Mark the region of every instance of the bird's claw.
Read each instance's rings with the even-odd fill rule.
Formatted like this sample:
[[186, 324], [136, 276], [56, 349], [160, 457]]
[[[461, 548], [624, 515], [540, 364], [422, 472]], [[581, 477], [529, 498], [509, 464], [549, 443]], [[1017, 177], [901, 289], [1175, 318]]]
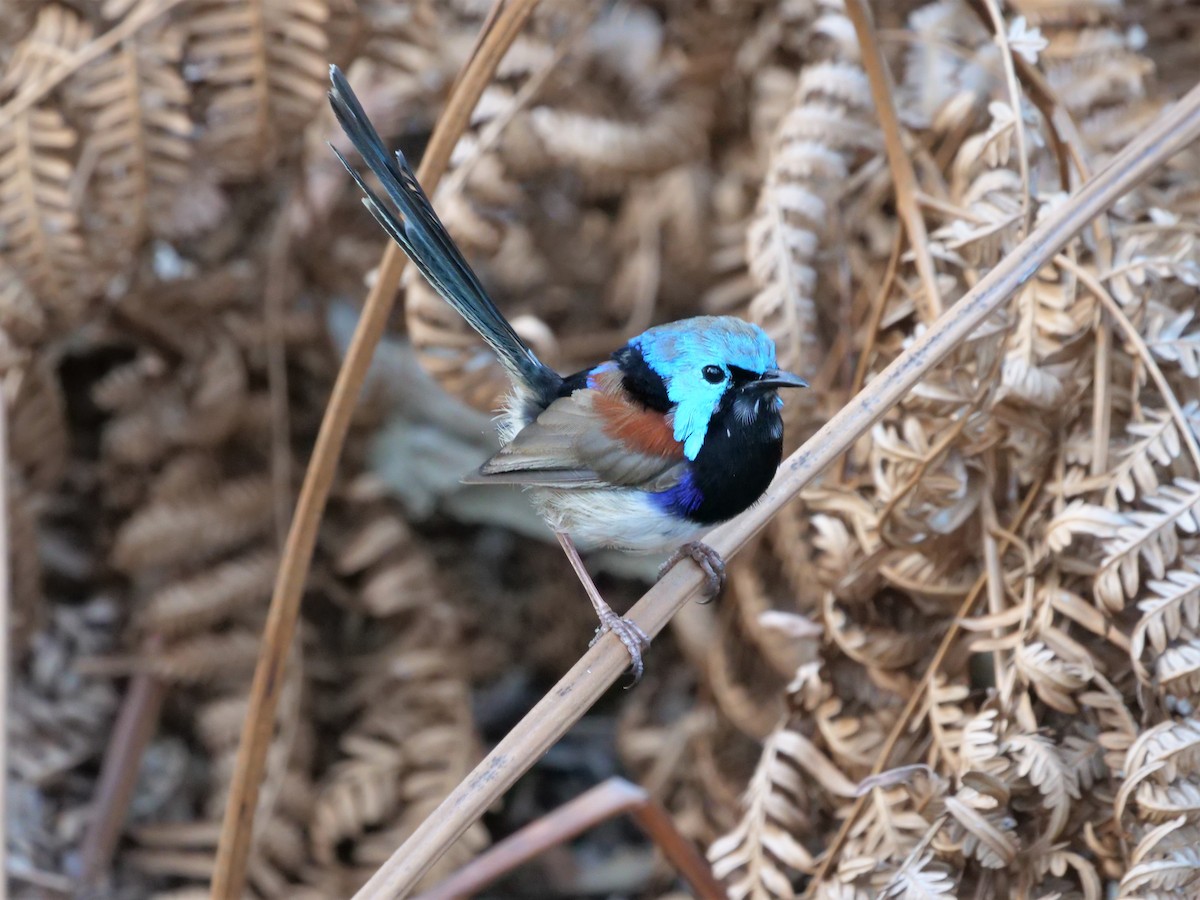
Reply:
[[660, 579], [674, 566], [683, 559], [691, 559], [701, 568], [707, 579], [707, 597], [699, 602], [706, 603], [718, 596], [724, 586], [726, 578], [726, 566], [720, 554], [705, 543], [698, 541], [694, 541], [683, 544], [661, 566], [658, 573]]
[[621, 642], [629, 654], [633, 676], [632, 686], [640, 681], [644, 671], [644, 665], [642, 659], [642, 651], [650, 647], [650, 638], [636, 623], [627, 618], [621, 617], [610, 611], [610, 615], [601, 617], [601, 623], [589, 645], [593, 645], [607, 632], [613, 633]]

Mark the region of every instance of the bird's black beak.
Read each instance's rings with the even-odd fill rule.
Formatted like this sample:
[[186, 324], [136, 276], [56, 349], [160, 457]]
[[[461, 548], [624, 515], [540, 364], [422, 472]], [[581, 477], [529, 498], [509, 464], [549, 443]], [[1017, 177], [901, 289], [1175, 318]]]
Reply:
[[795, 388], [807, 388], [809, 383], [793, 373], [776, 369], [769, 369], [762, 374], [758, 380], [754, 383], [756, 387], [767, 389], [774, 389], [786, 387]]

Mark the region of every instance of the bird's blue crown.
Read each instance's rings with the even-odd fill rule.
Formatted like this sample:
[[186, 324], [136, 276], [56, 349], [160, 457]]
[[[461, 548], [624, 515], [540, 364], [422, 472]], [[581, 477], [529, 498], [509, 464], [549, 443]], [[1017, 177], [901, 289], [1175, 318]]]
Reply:
[[[684, 455], [693, 461], [702, 447], [709, 423], [731, 381], [734, 368], [758, 375], [776, 367], [776, 351], [772, 339], [758, 326], [733, 317], [719, 316], [702, 316], [653, 327], [629, 342], [641, 352], [647, 365], [663, 379], [669, 400], [674, 404], [674, 438], [684, 444]], [[722, 370], [720, 379], [710, 370], [706, 377], [705, 368], [713, 366]]]

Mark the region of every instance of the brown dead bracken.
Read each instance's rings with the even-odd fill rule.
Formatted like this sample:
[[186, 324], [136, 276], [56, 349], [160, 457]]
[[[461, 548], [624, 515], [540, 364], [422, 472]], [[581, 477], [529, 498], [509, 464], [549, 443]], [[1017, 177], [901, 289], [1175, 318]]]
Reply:
[[[488, 846], [621, 769], [703, 854], [732, 897], [1189, 896], [1200, 892], [1200, 154], [1195, 145], [1178, 154], [1060, 250], [743, 548], [717, 604], [685, 607], [649, 656], [646, 682], [584, 721], [585, 734], [468, 829], [424, 878], [430, 887]], [[89, 4], [15, 0], [0, 18], [0, 379], [6, 426], [9, 647], [7, 871], [15, 898], [67, 893], [79, 879], [118, 896], [207, 897], [286, 529], [347, 342], [384, 245], [324, 141], [340, 141], [323, 101], [329, 62], [343, 65], [390, 144], [418, 157], [468, 61], [478, 65], [487, 4], [457, 0], [118, 0]], [[1200, 78], [1200, 21], [1189, 3], [877, 2], [826, 0], [644, 4], [538, 4], [497, 66], [464, 128], [432, 200], [493, 295], [543, 359], [565, 372], [593, 363], [649, 324], [704, 313], [739, 314], [770, 331], [784, 363], [818, 387], [787, 411], [793, 450], [911, 345]], [[553, 549], [512, 531], [524, 502], [455, 484], [487, 454], [487, 420], [505, 383], [486, 350], [419, 277], [405, 273], [397, 313], [351, 422], [316, 539], [294, 639], [280, 647], [253, 828], [240, 838], [248, 896], [318, 900], [356, 893], [586, 647], [591, 624]], [[545, 884], [560, 892], [678, 897], [676, 874], [633, 833], [605, 825], [529, 863], [495, 890]], [[641, 589], [612, 577], [601, 588], [622, 604]]]

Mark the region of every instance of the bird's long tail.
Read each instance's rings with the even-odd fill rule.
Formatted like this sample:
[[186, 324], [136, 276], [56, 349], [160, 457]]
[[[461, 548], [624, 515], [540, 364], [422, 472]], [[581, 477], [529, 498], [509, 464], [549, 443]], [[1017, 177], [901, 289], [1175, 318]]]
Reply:
[[443, 225], [401, 152], [390, 154], [340, 69], [331, 65], [330, 101], [341, 127], [381, 183], [396, 210], [386, 206], [336, 148], [332, 148], [365, 195], [363, 202], [379, 223], [400, 246], [434, 288], [488, 343], [515, 381], [539, 397], [553, 394], [562, 378], [542, 363], [493, 303]]

